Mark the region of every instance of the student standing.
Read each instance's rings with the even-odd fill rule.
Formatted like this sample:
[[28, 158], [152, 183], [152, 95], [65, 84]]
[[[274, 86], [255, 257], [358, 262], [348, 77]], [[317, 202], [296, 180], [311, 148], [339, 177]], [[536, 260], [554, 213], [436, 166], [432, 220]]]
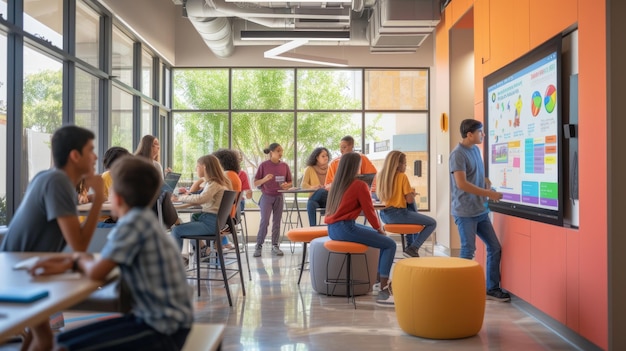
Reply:
[[377, 195], [381, 202], [385, 203], [385, 208], [379, 212], [383, 222], [391, 224], [417, 224], [424, 225], [424, 229], [418, 234], [411, 234], [407, 235], [407, 246], [403, 254], [408, 257], [419, 257], [419, 248], [432, 233], [436, 227], [436, 221], [430, 217], [417, 213], [415, 205], [415, 191], [412, 189], [405, 171], [407, 162], [405, 154], [399, 151], [394, 150], [389, 153], [385, 159], [382, 171], [378, 174], [377, 183]]
[[[325, 221], [328, 225], [328, 234], [331, 239], [361, 243], [368, 246], [380, 249], [378, 272], [382, 289], [377, 296], [376, 303], [383, 306], [393, 306], [394, 302], [389, 286], [389, 277], [396, 249], [396, 244], [394, 240], [388, 237], [381, 227], [375, 212], [368, 185], [363, 181], [356, 178], [360, 168], [361, 158], [358, 153], [346, 153], [342, 157], [330, 189], [327, 203]], [[355, 221], [362, 211], [372, 227], [359, 224]]]
[[[125, 156], [114, 164], [111, 171], [114, 183], [111, 198], [112, 212], [121, 219], [111, 232], [98, 260], [85, 253], [68, 254], [41, 260], [29, 271], [33, 276], [60, 273], [70, 270], [78, 271], [95, 280], [103, 280], [114, 268], [119, 267], [122, 278], [130, 290], [133, 304], [131, 313], [91, 324], [56, 335], [57, 349], [163, 350], [181, 350], [193, 323], [193, 308], [183, 265], [179, 258], [179, 251], [175, 244], [162, 228], [151, 207], [160, 189], [162, 181], [159, 174], [150, 161]], [[33, 349], [52, 349], [52, 333], [46, 339], [33, 337]]]
[[270, 159], [265, 161], [260, 164], [255, 176], [254, 185], [262, 190], [262, 195], [259, 201], [261, 216], [259, 231], [257, 235], [257, 243], [253, 257], [260, 257], [262, 253], [262, 246], [267, 234], [270, 217], [273, 213], [272, 222], [272, 255], [281, 256], [284, 254], [279, 247], [280, 228], [284, 202], [282, 194], [277, 191], [290, 188], [292, 184], [292, 178], [289, 166], [281, 160], [283, 153], [283, 148], [277, 143], [271, 143], [269, 147], [263, 150], [265, 154], [270, 154]]
[[451, 153], [449, 160], [451, 199], [451, 212], [458, 228], [461, 244], [460, 258], [474, 259], [476, 235], [486, 244], [487, 251], [486, 266], [486, 276], [487, 299], [502, 301], [510, 301], [510, 295], [500, 288], [500, 271], [501, 247], [492, 224], [488, 216], [489, 210], [486, 204], [488, 198], [495, 201], [502, 199], [502, 194], [491, 189], [491, 182], [486, 178], [480, 150], [476, 145], [482, 143], [484, 137], [483, 126], [481, 122], [473, 119], [464, 119], [460, 126], [462, 140]]

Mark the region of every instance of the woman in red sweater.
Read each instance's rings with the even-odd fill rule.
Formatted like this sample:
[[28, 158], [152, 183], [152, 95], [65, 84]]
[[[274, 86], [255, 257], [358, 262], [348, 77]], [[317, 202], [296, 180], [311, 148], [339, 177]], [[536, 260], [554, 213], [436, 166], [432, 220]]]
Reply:
[[[383, 230], [374, 209], [369, 187], [365, 182], [356, 178], [360, 168], [361, 158], [359, 154], [352, 152], [342, 156], [329, 192], [326, 208], [325, 222], [328, 226], [328, 231], [330, 239], [361, 243], [368, 246], [380, 249], [380, 253], [378, 269], [382, 290], [377, 297], [377, 304], [387, 306], [393, 306], [393, 297], [389, 291], [389, 277], [396, 249], [396, 242], [387, 236]], [[355, 221], [362, 211], [372, 227], [358, 224]]]

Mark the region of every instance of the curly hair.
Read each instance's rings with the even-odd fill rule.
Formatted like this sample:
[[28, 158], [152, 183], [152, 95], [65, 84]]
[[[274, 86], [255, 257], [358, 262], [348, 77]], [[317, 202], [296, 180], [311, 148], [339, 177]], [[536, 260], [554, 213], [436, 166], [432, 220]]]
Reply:
[[321, 151], [326, 151], [326, 152], [330, 160], [330, 152], [327, 148], [323, 147], [318, 147], [316, 148], [315, 148], [306, 161], [306, 166], [315, 166], [317, 163], [317, 157], [323, 152]]
[[221, 165], [225, 171], [233, 171], [239, 173], [240, 169], [241, 169], [238, 152], [234, 151], [234, 150], [222, 148], [214, 152], [213, 155], [219, 159]]

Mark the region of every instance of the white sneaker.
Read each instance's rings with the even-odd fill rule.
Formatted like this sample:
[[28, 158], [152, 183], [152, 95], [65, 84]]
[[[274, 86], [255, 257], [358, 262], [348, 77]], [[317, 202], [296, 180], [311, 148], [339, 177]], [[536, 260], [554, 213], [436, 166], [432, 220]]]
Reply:
[[376, 283], [372, 286], [372, 295], [378, 295], [381, 290], [381, 286], [380, 282]]

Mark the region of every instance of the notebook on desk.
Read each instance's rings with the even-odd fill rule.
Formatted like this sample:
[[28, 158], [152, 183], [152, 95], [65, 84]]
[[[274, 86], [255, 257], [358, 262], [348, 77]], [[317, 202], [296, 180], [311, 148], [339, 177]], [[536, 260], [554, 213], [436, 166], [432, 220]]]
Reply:
[[170, 172], [165, 175], [164, 184], [168, 187], [170, 192], [174, 192], [181, 176], [181, 173], [178, 173]]

